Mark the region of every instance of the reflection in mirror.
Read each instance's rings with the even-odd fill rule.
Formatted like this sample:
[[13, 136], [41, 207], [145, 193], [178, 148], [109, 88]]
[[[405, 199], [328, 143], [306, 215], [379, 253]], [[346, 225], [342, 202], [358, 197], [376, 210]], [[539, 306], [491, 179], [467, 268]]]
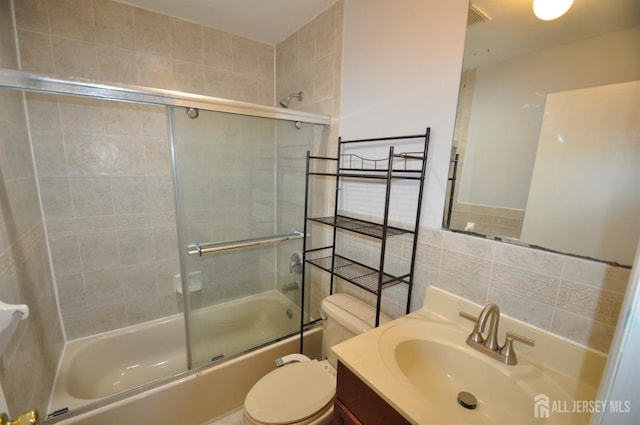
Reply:
[[449, 190], [452, 195], [445, 208], [444, 228], [471, 232], [560, 252], [623, 264], [631, 264], [640, 232], [637, 215], [640, 210], [640, 58], [637, 48], [640, 43], [640, 2], [629, 0], [577, 2], [563, 17], [551, 22], [537, 20], [528, 1], [478, 0], [471, 5], [452, 154], [451, 181]]

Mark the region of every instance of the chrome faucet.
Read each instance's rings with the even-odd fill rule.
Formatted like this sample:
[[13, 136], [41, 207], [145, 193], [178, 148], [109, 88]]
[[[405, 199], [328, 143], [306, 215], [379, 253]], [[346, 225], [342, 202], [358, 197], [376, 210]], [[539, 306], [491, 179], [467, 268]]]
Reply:
[[300, 289], [300, 284], [298, 281], [295, 281], [282, 285], [281, 289], [284, 294], [291, 291]]
[[477, 321], [478, 331], [482, 336], [486, 326], [487, 320], [490, 319], [490, 324], [487, 338], [483, 341], [483, 345], [490, 350], [495, 351], [500, 349], [497, 338], [500, 314], [499, 307], [495, 304], [487, 304], [482, 311]]
[[[491, 357], [507, 365], [513, 365], [517, 364], [517, 357], [513, 345], [514, 340], [533, 346], [536, 342], [530, 339], [508, 331], [506, 337], [504, 345], [500, 346], [497, 336], [498, 332], [500, 313], [499, 307], [494, 304], [488, 304], [483, 309], [477, 319], [473, 316], [462, 311], [459, 315], [474, 322], [474, 329], [466, 340], [467, 345], [490, 356]], [[488, 320], [489, 322], [489, 329], [486, 339], [483, 334]]]
[[298, 251], [294, 251], [291, 255], [290, 259], [289, 272], [292, 273], [301, 274], [302, 272], [303, 259], [302, 254]]

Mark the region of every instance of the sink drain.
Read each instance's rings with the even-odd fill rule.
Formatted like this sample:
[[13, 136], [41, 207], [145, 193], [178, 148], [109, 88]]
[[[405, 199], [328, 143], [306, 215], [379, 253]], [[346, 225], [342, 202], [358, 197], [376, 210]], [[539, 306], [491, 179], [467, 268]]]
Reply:
[[467, 409], [474, 410], [477, 406], [477, 401], [476, 397], [472, 394], [470, 393], [465, 391], [461, 391], [458, 395], [457, 402], [463, 407]]

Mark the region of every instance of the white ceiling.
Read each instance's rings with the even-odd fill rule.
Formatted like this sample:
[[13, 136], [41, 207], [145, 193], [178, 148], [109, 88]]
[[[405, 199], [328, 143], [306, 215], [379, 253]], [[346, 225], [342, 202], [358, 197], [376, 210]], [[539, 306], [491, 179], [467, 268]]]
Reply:
[[489, 16], [491, 20], [468, 27], [464, 61], [464, 69], [470, 69], [488, 63], [494, 62], [518, 55], [563, 44], [570, 43], [615, 31], [640, 25], [640, 0], [575, 0], [570, 10], [563, 16], [553, 21], [541, 21], [534, 16], [532, 9], [532, 0], [471, 0], [472, 4], [478, 7]]
[[[532, 0], [470, 0], [492, 19], [468, 28], [464, 67], [467, 69], [528, 52], [592, 37], [613, 31], [640, 25], [640, 0], [575, 0], [570, 10], [561, 18], [548, 22], [537, 19], [532, 12]], [[337, 0], [117, 0], [122, 2], [195, 22], [256, 40], [276, 44], [297, 30]]]
[[286, 38], [336, 1], [336, 0], [168, 0], [116, 0], [121, 2], [184, 19], [252, 39], [272, 44], [276, 44]]

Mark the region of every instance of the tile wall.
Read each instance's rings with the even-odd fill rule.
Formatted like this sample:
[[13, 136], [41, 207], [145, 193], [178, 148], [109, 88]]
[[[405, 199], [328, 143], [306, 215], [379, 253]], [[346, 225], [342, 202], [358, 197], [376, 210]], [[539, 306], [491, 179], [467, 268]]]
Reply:
[[339, 125], [342, 77], [342, 62], [344, 15], [344, 0], [339, 0], [303, 27], [292, 34], [276, 46], [276, 99], [279, 100], [292, 93], [303, 91], [304, 95], [303, 101], [292, 100], [290, 108], [310, 112], [328, 114], [333, 117], [332, 124], [323, 139], [322, 148], [337, 151], [337, 139], [339, 135]]
[[[504, 314], [601, 352], [608, 354], [630, 275], [630, 269], [611, 266], [604, 263], [504, 243], [433, 228], [421, 227], [417, 253], [411, 312], [422, 307], [426, 289], [430, 284], [483, 306], [489, 303], [496, 303]], [[411, 237], [389, 239], [386, 270], [406, 270], [406, 260], [411, 254]], [[375, 265], [379, 255], [378, 242], [348, 235], [344, 242], [350, 246], [349, 254], [367, 264]], [[395, 319], [405, 313], [407, 291], [406, 285], [397, 285], [383, 291], [382, 311]], [[337, 292], [347, 292], [375, 306], [375, 298], [357, 287], [337, 280]], [[327, 294], [326, 277], [319, 274], [315, 276], [316, 284], [313, 308], [318, 309], [321, 298]]]
[[15, 2], [23, 70], [57, 75], [178, 90], [263, 104], [273, 105], [274, 91], [274, 58], [272, 46], [161, 14], [108, 0], [23, 0]]
[[[312, 147], [313, 155], [335, 156], [337, 152], [337, 140], [339, 136], [339, 124], [342, 77], [343, 33], [344, 25], [344, 0], [339, 0], [303, 27], [292, 34], [276, 46], [276, 100], [281, 99], [292, 93], [303, 91], [304, 95], [303, 101], [292, 100], [290, 108], [294, 109], [332, 115], [331, 125], [324, 128], [316, 127], [315, 142]], [[312, 183], [311, 216], [325, 216], [333, 212], [333, 195], [334, 180], [330, 179], [315, 179]], [[321, 301], [328, 290], [327, 274], [311, 267], [307, 267], [307, 282], [311, 282], [310, 306], [306, 308], [316, 318]], [[314, 226], [308, 231], [313, 234], [314, 246], [326, 246], [330, 239], [326, 228]], [[283, 251], [279, 256], [278, 263], [281, 268], [286, 268], [287, 256]], [[285, 282], [296, 277], [283, 272]], [[331, 170], [326, 168], [316, 168], [316, 171]]]
[[[173, 191], [165, 109], [100, 101], [29, 94], [28, 102], [34, 151], [44, 213], [67, 339], [73, 339], [177, 313], [182, 309], [182, 301], [173, 288], [173, 277], [179, 270]], [[16, 2], [16, 17], [23, 69], [27, 71], [119, 83], [158, 87], [271, 105], [274, 97], [274, 47], [269, 45], [153, 12], [106, 0], [30, 0]]]
[[172, 288], [173, 275], [179, 271], [173, 191], [164, 111], [156, 109], [101, 101], [43, 95], [27, 94], [27, 103], [34, 154], [53, 266], [67, 339], [73, 339], [177, 313], [182, 302]]
[[424, 228], [420, 239], [417, 272], [417, 293], [413, 306], [418, 309], [424, 297], [424, 289], [430, 284], [482, 305], [492, 302], [499, 305], [503, 313], [537, 327], [594, 349], [607, 353], [611, 343], [630, 274], [630, 269], [610, 266], [604, 263], [512, 245], [437, 229]]
[[[280, 208], [289, 211], [289, 206], [281, 203], [280, 191], [291, 186], [291, 196], [300, 201], [304, 195], [295, 184], [298, 180], [304, 181], [304, 174], [293, 181], [283, 182], [281, 174], [295, 166], [304, 168], [303, 157], [288, 157], [284, 168], [280, 163], [281, 155], [295, 153], [302, 148], [306, 152], [305, 141], [310, 145], [313, 134], [313, 127], [296, 130], [292, 122], [277, 122], [264, 118], [200, 111], [199, 119], [193, 121], [180, 111], [175, 118], [175, 127], [178, 138], [177, 154], [186, 231], [188, 243], [219, 243], [272, 236], [273, 234], [290, 232], [294, 227], [280, 230], [281, 220], [288, 216], [280, 213]], [[197, 307], [214, 304], [273, 289], [276, 282], [274, 270], [274, 245], [221, 252], [216, 255], [188, 258], [189, 270], [202, 272], [203, 290], [191, 294], [191, 305]], [[287, 129], [296, 137], [291, 140], [280, 133]], [[300, 228], [302, 213], [298, 207], [296, 228]]]
[[[37, 169], [67, 338], [73, 339], [179, 312], [182, 300], [173, 293], [173, 276], [179, 269], [166, 127], [164, 111], [157, 108], [31, 94], [28, 99]], [[338, 114], [341, 65], [342, 1], [331, 7], [276, 47], [254, 41], [156, 13], [106, 0], [79, 1], [31, 0], [15, 4], [23, 66], [27, 71], [173, 89], [272, 105], [274, 101], [275, 67], [283, 74], [276, 80], [279, 93], [289, 93], [288, 85], [305, 90], [305, 99], [300, 105], [292, 104], [292, 108]], [[338, 138], [335, 122], [328, 131], [316, 130], [315, 138]], [[218, 196], [225, 192], [219, 187]]]
[[[46, 411], [50, 389], [53, 383], [64, 341], [55, 295], [54, 283], [50, 271], [44, 227], [42, 220], [32, 159], [22, 93], [2, 89], [0, 93], [0, 193], [0, 300], [12, 304], [27, 304], [30, 309], [30, 316], [19, 324], [5, 351], [0, 358], [0, 381], [12, 417], [31, 408]], [[10, 2], [3, 0], [0, 4], [0, 68], [18, 69]]]

